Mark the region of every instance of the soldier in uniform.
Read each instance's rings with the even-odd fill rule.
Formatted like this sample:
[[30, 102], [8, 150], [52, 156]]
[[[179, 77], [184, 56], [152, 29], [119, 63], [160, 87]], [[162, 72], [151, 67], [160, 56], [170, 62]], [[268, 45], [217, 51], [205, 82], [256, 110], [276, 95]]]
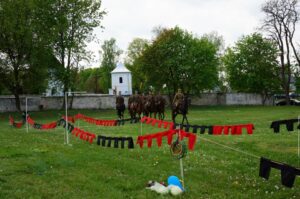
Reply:
[[184, 94], [183, 94], [181, 89], [178, 89], [178, 90], [174, 97], [173, 102], [174, 107], [178, 107], [183, 102], [184, 98]]

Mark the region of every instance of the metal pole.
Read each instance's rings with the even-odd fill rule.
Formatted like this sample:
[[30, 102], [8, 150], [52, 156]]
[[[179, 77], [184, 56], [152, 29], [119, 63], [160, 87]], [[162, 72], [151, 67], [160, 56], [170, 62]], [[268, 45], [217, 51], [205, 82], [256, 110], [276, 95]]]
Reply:
[[28, 99], [26, 96], [26, 109], [25, 113], [26, 111], [25, 116], [26, 128], [27, 134], [29, 131], [29, 129], [27, 119], [28, 112], [27, 103], [27, 99]]
[[68, 92], [66, 92], [65, 95], [65, 119], [66, 123], [65, 128], [65, 144], [69, 144], [68, 135], [67, 128], [68, 130], [68, 117], [67, 108], [68, 104], [66, 103], [68, 103], [67, 98]]
[[[298, 167], [299, 167], [300, 153], [300, 131], [298, 128], [297, 132], [298, 130]], [[300, 117], [298, 114], [298, 123], [300, 126]]]
[[68, 100], [67, 98], [68, 94], [74, 93], [72, 94], [79, 93], [87, 93], [85, 92], [67, 92], [69, 91], [65, 92], [65, 114], [66, 120], [65, 118], [66, 123], [65, 128], [65, 144], [69, 144], [69, 140], [68, 129], [68, 111], [67, 113], [68, 105]]
[[181, 158], [180, 161], [180, 169], [181, 173], [182, 185], [184, 189], [184, 175], [183, 164], [183, 160], [182, 159], [184, 158]]
[[[184, 187], [184, 175], [183, 162], [183, 158], [180, 158], [180, 171], [182, 183], [183, 189]], [[181, 139], [180, 132], [180, 128], [179, 126], [178, 137], [180, 141]], [[178, 128], [177, 126], [176, 130]]]
[[141, 129], [140, 133], [141, 137], [143, 133], [143, 127], [142, 129], [143, 125], [143, 121], [142, 123], [140, 119]]

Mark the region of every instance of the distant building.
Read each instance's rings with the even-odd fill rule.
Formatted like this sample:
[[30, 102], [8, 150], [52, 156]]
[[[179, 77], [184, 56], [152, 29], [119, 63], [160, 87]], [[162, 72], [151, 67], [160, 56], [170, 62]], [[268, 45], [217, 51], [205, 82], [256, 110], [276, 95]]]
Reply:
[[118, 63], [116, 67], [111, 73], [112, 88], [110, 89], [109, 90], [109, 94], [114, 95], [114, 94], [118, 94], [120, 90], [122, 95], [132, 95], [132, 78], [131, 73], [122, 63]]
[[54, 76], [54, 71], [52, 70], [50, 70], [50, 74], [48, 82], [48, 85], [45, 92], [45, 96], [64, 96], [63, 87], [63, 83], [59, 80], [57, 80]]

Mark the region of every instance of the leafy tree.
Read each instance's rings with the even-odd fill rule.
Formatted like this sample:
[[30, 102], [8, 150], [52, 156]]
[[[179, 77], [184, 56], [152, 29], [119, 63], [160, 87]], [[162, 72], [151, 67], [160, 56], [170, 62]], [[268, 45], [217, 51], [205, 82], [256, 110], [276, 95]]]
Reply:
[[51, 54], [47, 46], [47, 42], [44, 29], [40, 27], [39, 19], [43, 17], [43, 12], [40, 10], [47, 10], [49, 4], [44, 4], [43, 1], [35, 0], [17, 0], [13, 1], [9, 0], [1, 0], [0, 5], [0, 78], [1, 85], [4, 87], [14, 95], [16, 100], [16, 108], [21, 111], [19, 95], [23, 93], [40, 93], [44, 89], [47, 72], [46, 69], [48, 62], [45, 62]]
[[251, 34], [253, 35], [246, 36], [240, 39], [233, 48], [228, 48], [223, 58], [224, 63], [226, 68], [229, 83], [231, 88], [239, 92], [252, 92], [261, 94], [263, 97], [263, 103], [265, 103], [266, 98], [271, 94], [278, 90], [280, 85], [278, 74], [277, 50], [276, 46], [273, 42], [262, 37], [262, 35], [257, 33]]
[[217, 52], [217, 47], [205, 37], [199, 38], [194, 36], [190, 33], [179, 28], [179, 27], [168, 29], [164, 29], [159, 31], [156, 38], [153, 40], [151, 44], [147, 46], [140, 58], [142, 70], [145, 74], [145, 81], [148, 86], [152, 86], [157, 90], [161, 90], [165, 84], [170, 98], [176, 92], [178, 88], [182, 88], [187, 93], [198, 93], [204, 90], [209, 90], [214, 88], [217, 84], [217, 67], [218, 63]]
[[217, 55], [219, 63], [218, 64], [218, 82], [217, 91], [222, 92], [226, 92], [227, 90], [226, 83], [227, 85], [225, 74], [225, 69], [224, 64], [220, 61], [222, 56], [223, 56], [225, 49], [225, 45], [224, 38], [216, 32], [214, 30], [213, 32], [206, 34], [203, 35], [203, 38], [207, 38], [209, 41], [213, 43], [218, 50], [217, 51]]
[[136, 38], [129, 44], [127, 51], [127, 56], [125, 62], [125, 66], [131, 71], [132, 75], [132, 82], [133, 90], [141, 91], [144, 87], [144, 81], [145, 77], [143, 72], [142, 69], [141, 63], [139, 57], [141, 57], [146, 47], [149, 43], [146, 39]]
[[122, 52], [118, 47], [116, 44], [116, 39], [112, 38], [110, 40], [106, 40], [101, 47], [101, 51], [100, 51], [102, 58], [101, 64], [100, 66], [100, 70], [101, 76], [100, 74], [101, 89], [104, 93], [108, 93], [108, 89], [111, 88], [111, 72], [115, 67], [117, 63]]
[[100, 85], [100, 69], [98, 68], [90, 68], [86, 69], [79, 71], [78, 76], [77, 74], [76, 90], [81, 91], [86, 91], [95, 93], [99, 93], [101, 92]]
[[93, 29], [100, 26], [102, 18], [105, 14], [105, 12], [101, 10], [101, 1], [89, 0], [58, 0], [60, 1], [53, 0], [52, 19], [52, 23], [55, 25], [52, 27], [53, 33], [52, 38], [54, 42], [52, 46], [54, 53], [61, 65], [62, 69], [58, 76], [64, 85], [64, 92], [66, 92], [70, 89], [74, 89], [75, 85], [74, 84], [80, 61], [89, 59], [88, 54], [85, 49], [86, 45], [86, 42], [93, 40]]

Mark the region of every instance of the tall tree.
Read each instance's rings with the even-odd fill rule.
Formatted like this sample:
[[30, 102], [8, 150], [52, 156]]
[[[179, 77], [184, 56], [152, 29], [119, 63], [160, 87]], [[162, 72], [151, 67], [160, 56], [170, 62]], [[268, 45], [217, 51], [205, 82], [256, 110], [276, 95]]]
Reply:
[[258, 93], [262, 95], [263, 101], [263, 105], [268, 97], [269, 96], [279, 89], [280, 83], [278, 75], [277, 49], [275, 43], [262, 37], [262, 35], [254, 32], [254, 34], [241, 38], [236, 44], [234, 48], [228, 48], [223, 58], [224, 64], [226, 68], [229, 83], [231, 88], [239, 92], [247, 92]]
[[289, 105], [290, 97], [289, 98], [292, 70], [292, 63], [293, 55], [300, 67], [300, 58], [297, 52], [294, 41], [294, 36], [296, 28], [296, 24], [299, 20], [299, 13], [297, 5], [299, 0], [269, 0], [263, 5], [262, 10], [265, 14], [265, 19], [263, 25], [264, 30], [268, 32], [270, 37], [276, 42], [279, 50], [279, 57], [281, 69], [280, 75], [281, 77], [281, 86], [285, 93], [286, 99]]
[[108, 93], [108, 89], [111, 88], [111, 72], [115, 67], [117, 63], [119, 60], [119, 56], [121, 55], [122, 51], [116, 44], [116, 39], [112, 38], [109, 40], [104, 41], [104, 42], [101, 47], [101, 51], [100, 51], [102, 59], [100, 67], [100, 71], [101, 75], [100, 74], [101, 89], [104, 91], [102, 92]]
[[170, 98], [176, 92], [178, 88], [182, 88], [187, 93], [198, 93], [204, 90], [213, 89], [217, 84], [217, 68], [218, 62], [217, 53], [217, 49], [215, 45], [205, 37], [199, 38], [194, 36], [190, 33], [179, 28], [179, 27], [168, 29], [164, 29], [158, 32], [157, 37], [153, 40], [151, 44], [146, 47], [141, 58], [141, 65], [146, 77], [145, 82], [150, 86], [152, 86], [159, 91], [165, 84]]
[[63, 71], [60, 77], [64, 85], [64, 92], [70, 91], [68, 90], [75, 86], [71, 84], [74, 83], [72, 74], [76, 74], [76, 70], [78, 70], [79, 64], [82, 60], [89, 59], [88, 54], [85, 49], [86, 45], [86, 42], [90, 41], [94, 38], [93, 33], [93, 29], [100, 26], [102, 18], [105, 14], [105, 12], [101, 10], [101, 1], [91, 0], [54, 0], [52, 17], [54, 25], [53, 28], [53, 39], [54, 37], [53, 47], [54, 53], [58, 59], [61, 64]]
[[[44, 4], [43, 1], [35, 0], [17, 0], [13, 1], [9, 0], [1, 0], [0, 3], [0, 72], [1, 79], [0, 77], [1, 84], [5, 86], [15, 97], [16, 101], [16, 108], [21, 111], [20, 103], [20, 99], [19, 95], [25, 92], [32, 92], [39, 93], [43, 90], [45, 83], [45, 77], [47, 74], [45, 68], [47, 64], [47, 60], [51, 54], [46, 44], [45, 37], [46, 33], [40, 25], [39, 19], [43, 17], [43, 12], [40, 10], [47, 10], [49, 5], [50, 4]], [[41, 82], [34, 84], [34, 81], [40, 78]], [[31, 81], [30, 85], [25, 83]]]
[[203, 35], [203, 38], [207, 38], [208, 40], [214, 44], [217, 49], [217, 55], [219, 63], [218, 66], [218, 86], [216, 89], [221, 92], [226, 92], [227, 90], [226, 84], [227, 84], [225, 75], [226, 77], [225, 68], [223, 62], [220, 61], [222, 56], [223, 56], [225, 49], [225, 43], [224, 38], [215, 31]]
[[148, 44], [149, 44], [149, 41], [145, 39], [137, 38], [135, 38], [129, 45], [127, 51], [127, 56], [125, 60], [125, 66], [131, 71], [132, 75], [132, 82], [133, 90], [140, 91], [144, 88], [144, 82], [143, 80], [145, 79], [144, 72], [143, 74], [141, 63], [139, 58], [142, 56], [143, 52]]

